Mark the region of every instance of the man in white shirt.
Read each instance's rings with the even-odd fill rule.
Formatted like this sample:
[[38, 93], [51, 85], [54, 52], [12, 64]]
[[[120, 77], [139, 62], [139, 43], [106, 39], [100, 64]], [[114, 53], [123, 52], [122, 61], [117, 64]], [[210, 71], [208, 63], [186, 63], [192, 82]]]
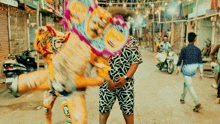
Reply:
[[171, 46], [171, 45], [167, 39], [167, 36], [164, 36], [164, 42], [163, 40], [160, 44], [160, 48], [162, 51], [163, 52], [167, 52], [168, 50]]

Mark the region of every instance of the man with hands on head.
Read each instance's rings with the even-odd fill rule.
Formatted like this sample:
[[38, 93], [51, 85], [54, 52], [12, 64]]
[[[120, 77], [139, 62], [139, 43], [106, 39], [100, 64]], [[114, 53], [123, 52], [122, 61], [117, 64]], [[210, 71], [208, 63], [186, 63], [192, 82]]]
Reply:
[[111, 110], [117, 98], [119, 102], [120, 108], [122, 111], [126, 124], [133, 124], [134, 122], [134, 114], [133, 116], [134, 110], [134, 78], [133, 76], [138, 67], [139, 64], [143, 62], [141, 56], [141, 55], [138, 49], [138, 42], [134, 37], [130, 36], [131, 41], [125, 45], [127, 46], [123, 48], [122, 49], [122, 53], [113, 57], [110, 58], [110, 60], [109, 64], [111, 68], [109, 72], [112, 81], [114, 81], [108, 84], [105, 82], [101, 87], [100, 85], [99, 98], [99, 105], [100, 117], [99, 115], [100, 124], [106, 124], [108, 118]]

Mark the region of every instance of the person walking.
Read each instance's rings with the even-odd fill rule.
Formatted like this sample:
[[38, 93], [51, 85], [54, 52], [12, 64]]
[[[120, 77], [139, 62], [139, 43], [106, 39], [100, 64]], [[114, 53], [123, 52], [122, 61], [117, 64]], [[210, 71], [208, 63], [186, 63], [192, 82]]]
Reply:
[[110, 62], [109, 64], [111, 68], [109, 72], [111, 79], [116, 83], [111, 83], [107, 84], [106, 81], [101, 87], [100, 85], [99, 98], [99, 109], [100, 113], [99, 116], [99, 120], [100, 124], [106, 124], [108, 118], [110, 114], [110, 112], [117, 98], [119, 102], [120, 108], [122, 111], [126, 124], [133, 124], [134, 122], [134, 76], [133, 76], [139, 64], [143, 62], [142, 59], [141, 55], [138, 49], [138, 42], [134, 37], [130, 36], [131, 42], [127, 43], [126, 47], [122, 48], [122, 53], [113, 57], [110, 58]]
[[181, 51], [177, 65], [176, 74], [178, 74], [180, 70], [180, 67], [183, 60], [183, 65], [181, 69], [183, 76], [185, 82], [184, 83], [183, 93], [181, 94], [180, 101], [183, 105], [185, 102], [185, 98], [187, 91], [188, 90], [190, 94], [193, 99], [196, 106], [195, 107], [193, 110], [195, 112], [199, 112], [202, 108], [202, 107], [197, 97], [197, 95], [193, 87], [192, 80], [192, 79], [195, 75], [198, 67], [199, 69], [200, 67], [200, 81], [203, 77], [203, 68], [204, 68], [201, 55], [201, 51], [198, 47], [194, 46], [194, 42], [196, 41], [196, 34], [192, 32], [188, 33], [188, 38], [189, 44], [184, 48]]

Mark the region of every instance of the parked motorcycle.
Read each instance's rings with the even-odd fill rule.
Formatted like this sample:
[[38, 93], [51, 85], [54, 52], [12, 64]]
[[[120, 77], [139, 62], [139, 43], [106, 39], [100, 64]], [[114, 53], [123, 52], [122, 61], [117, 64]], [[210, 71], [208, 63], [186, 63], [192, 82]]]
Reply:
[[178, 57], [175, 52], [171, 51], [171, 49], [169, 49], [167, 53], [163, 52], [159, 52], [156, 56], [156, 60], [158, 61], [157, 67], [160, 69], [158, 70], [167, 69], [167, 72], [170, 74], [172, 74], [174, 71], [175, 64], [177, 64], [178, 58]]
[[[26, 50], [28, 51], [24, 51], [22, 55], [18, 55], [13, 57], [10, 55], [10, 57], [14, 60], [6, 61], [3, 65], [4, 68], [3, 71], [6, 77], [6, 85], [9, 90], [11, 90], [11, 88], [12, 82], [17, 81], [18, 76], [21, 74], [28, 73], [26, 72], [31, 72], [37, 70], [37, 63], [36, 63], [34, 58], [30, 56], [30, 53], [34, 51], [35, 50], [30, 51]], [[16, 97], [19, 97], [19, 95], [17, 94], [12, 94]], [[12, 61], [15, 60], [17, 61]]]
[[208, 39], [207, 38], [208, 42], [206, 40], [205, 43], [206, 41], [206, 45], [202, 50], [202, 58], [207, 57], [209, 57], [211, 49], [211, 41]]

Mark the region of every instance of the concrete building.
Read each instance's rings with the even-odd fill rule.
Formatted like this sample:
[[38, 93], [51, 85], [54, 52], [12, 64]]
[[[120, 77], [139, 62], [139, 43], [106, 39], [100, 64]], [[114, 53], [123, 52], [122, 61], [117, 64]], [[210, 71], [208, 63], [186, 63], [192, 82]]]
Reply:
[[[4, 1], [6, 0], [0, 0], [0, 55], [0, 76], [5, 75], [2, 73], [3, 69], [2, 66], [4, 62], [8, 59], [8, 54], [17, 55], [22, 53], [23, 51], [28, 50], [34, 50], [35, 29], [36, 30], [37, 28], [37, 16], [36, 18], [37, 12], [37, 0], [10, 0]], [[49, 25], [53, 27], [57, 30], [59, 31], [63, 31], [63, 27], [60, 21], [62, 18], [62, 6], [64, 1], [62, 0], [58, 0], [52, 1], [44, 0], [42, 1], [44, 2], [40, 1], [39, 10], [39, 26], [42, 26]], [[42, 4], [43, 2], [44, 6], [43, 8]]]

